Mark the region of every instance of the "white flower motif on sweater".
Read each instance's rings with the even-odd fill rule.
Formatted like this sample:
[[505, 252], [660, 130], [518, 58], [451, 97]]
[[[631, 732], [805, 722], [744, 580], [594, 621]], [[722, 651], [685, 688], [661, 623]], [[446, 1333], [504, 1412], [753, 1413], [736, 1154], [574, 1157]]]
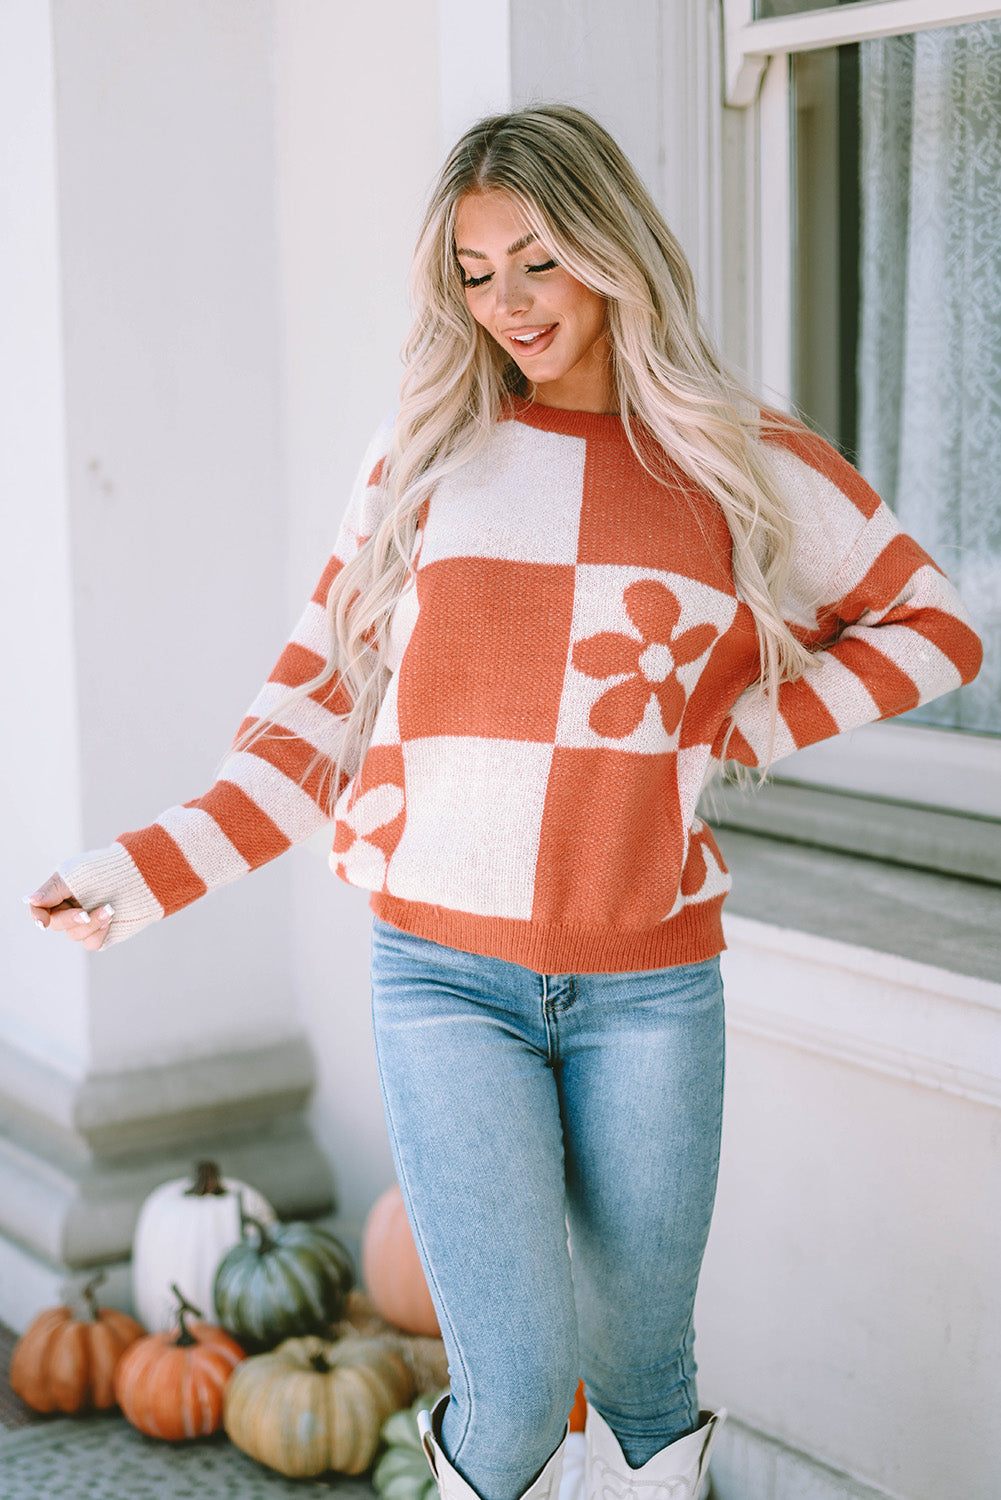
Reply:
[[385, 880], [387, 855], [368, 837], [393, 822], [404, 809], [404, 793], [398, 785], [384, 783], [363, 793], [337, 822], [331, 863], [341, 878], [370, 889], [381, 889]]

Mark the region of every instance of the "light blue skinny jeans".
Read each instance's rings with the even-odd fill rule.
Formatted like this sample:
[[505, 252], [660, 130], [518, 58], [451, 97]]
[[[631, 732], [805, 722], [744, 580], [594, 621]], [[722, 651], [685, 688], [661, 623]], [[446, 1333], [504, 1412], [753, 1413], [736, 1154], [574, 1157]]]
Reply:
[[713, 1206], [718, 1165], [724, 1066], [723, 1001], [718, 959], [647, 972], [545, 975], [504, 960], [472, 955], [403, 932], [376, 918], [372, 946], [373, 1021], [385, 1109], [398, 1176], [447, 1349], [452, 1393], [441, 1428], [444, 1453], [484, 1500], [515, 1500], [530, 1485], [562, 1437], [579, 1378], [634, 1468], [698, 1424], [692, 1309]]

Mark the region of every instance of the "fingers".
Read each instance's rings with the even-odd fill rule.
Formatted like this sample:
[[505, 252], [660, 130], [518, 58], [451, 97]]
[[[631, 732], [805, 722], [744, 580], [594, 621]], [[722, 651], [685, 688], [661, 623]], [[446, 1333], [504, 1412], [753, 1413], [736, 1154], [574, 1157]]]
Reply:
[[23, 898], [37, 927], [64, 932], [71, 941], [79, 942], [89, 950], [97, 950], [104, 944], [114, 912], [113, 908], [109, 903], [89, 913], [81, 908], [66, 883], [59, 874], [55, 872], [37, 891]]
[[71, 941], [82, 942], [85, 947], [92, 949], [100, 948], [114, 914], [113, 909], [108, 903], [93, 912], [88, 913], [76, 906], [67, 906], [49, 913], [49, 925], [53, 930], [65, 932]]
[[58, 873], [54, 873], [33, 893], [23, 898], [25, 902], [34, 908], [42, 908], [51, 909], [69, 901], [76, 904], [69, 888]]
[[32, 906], [32, 910], [37, 926], [63, 932], [72, 941], [81, 943], [89, 950], [96, 950], [103, 946], [115, 909], [108, 903], [90, 913], [83, 910], [72, 899], [50, 909]]
[[50, 909], [33, 905], [29, 909], [37, 927], [44, 929], [49, 927], [53, 913], [72, 907], [79, 909], [76, 902], [65, 902], [60, 905]]
[[[93, 951], [99, 950], [105, 942], [114, 912], [113, 908], [107, 904], [90, 915], [88, 925], [78, 924], [76, 931], [76, 936], [86, 949]], [[79, 937], [80, 932], [83, 936]]]

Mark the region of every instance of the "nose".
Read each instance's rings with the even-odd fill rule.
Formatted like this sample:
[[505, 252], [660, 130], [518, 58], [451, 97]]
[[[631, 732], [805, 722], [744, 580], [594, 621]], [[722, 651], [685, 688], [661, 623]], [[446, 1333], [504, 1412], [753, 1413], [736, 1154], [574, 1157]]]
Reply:
[[503, 316], [517, 315], [525, 312], [531, 304], [532, 299], [530, 287], [526, 279], [519, 271], [512, 269], [503, 269], [494, 274], [495, 306], [497, 313]]

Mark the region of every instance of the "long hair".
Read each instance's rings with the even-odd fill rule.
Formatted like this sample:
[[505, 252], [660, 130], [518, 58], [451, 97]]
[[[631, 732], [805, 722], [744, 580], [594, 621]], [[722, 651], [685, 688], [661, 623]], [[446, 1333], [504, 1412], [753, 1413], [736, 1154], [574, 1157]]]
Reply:
[[[722, 364], [698, 317], [693, 277], [681, 247], [624, 155], [606, 131], [585, 112], [567, 105], [545, 105], [484, 119], [468, 130], [452, 150], [433, 189], [416, 247], [411, 278], [414, 321], [405, 345], [401, 400], [382, 475], [389, 503], [381, 525], [333, 580], [327, 602], [330, 650], [324, 669], [290, 698], [317, 691], [339, 673], [353, 706], [344, 721], [328, 786], [331, 809], [342, 773], [353, 774], [360, 763], [389, 677], [383, 655], [393, 608], [408, 578], [422, 505], [442, 478], [465, 463], [488, 439], [510, 393], [532, 394], [515, 363], [474, 319], [467, 306], [453, 242], [457, 206], [468, 193], [497, 190], [509, 196], [540, 241], [573, 276], [607, 300], [607, 329], [618, 408], [638, 460], [658, 478], [666, 479], [672, 463], [718, 502], [732, 534], [735, 588], [754, 616], [759, 648], [761, 691], [768, 693], [774, 725], [778, 684], [801, 675], [810, 657], [782, 619], [780, 604], [792, 543], [792, 520], [761, 443], [763, 420], [760, 404]], [[277, 721], [282, 705], [247, 732], [247, 744]]]

